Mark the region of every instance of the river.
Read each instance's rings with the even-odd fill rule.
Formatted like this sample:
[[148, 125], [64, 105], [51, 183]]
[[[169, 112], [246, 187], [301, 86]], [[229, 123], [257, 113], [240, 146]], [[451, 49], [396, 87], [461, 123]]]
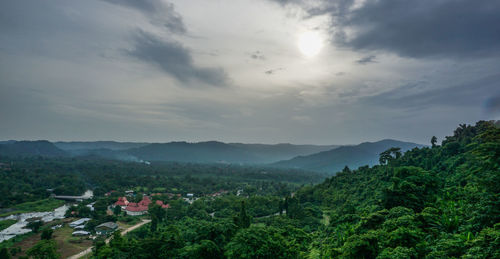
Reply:
[[19, 235], [31, 232], [31, 230], [24, 228], [28, 224], [28, 220], [34, 218], [40, 218], [44, 222], [48, 222], [52, 221], [56, 219], [63, 219], [65, 214], [69, 207], [67, 204], [57, 208], [53, 211], [45, 212], [36, 212], [24, 213], [12, 215], [5, 217], [0, 218], [0, 220], [4, 220], [13, 219], [18, 221], [12, 225], [0, 232], [0, 242], [7, 240]]

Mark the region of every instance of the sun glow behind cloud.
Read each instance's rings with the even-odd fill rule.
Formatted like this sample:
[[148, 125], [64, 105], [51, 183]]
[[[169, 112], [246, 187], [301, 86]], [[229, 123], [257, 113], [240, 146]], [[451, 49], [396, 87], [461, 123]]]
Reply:
[[309, 58], [316, 56], [320, 52], [323, 47], [323, 40], [321, 36], [318, 32], [312, 31], [308, 31], [301, 33], [299, 36], [298, 43], [298, 47], [301, 53], [305, 56]]

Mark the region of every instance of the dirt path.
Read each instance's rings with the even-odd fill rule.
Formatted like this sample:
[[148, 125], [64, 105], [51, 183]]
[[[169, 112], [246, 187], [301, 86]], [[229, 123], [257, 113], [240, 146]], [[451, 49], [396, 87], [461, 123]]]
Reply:
[[[143, 220], [143, 221], [135, 225], [128, 228], [121, 232], [122, 235], [126, 235], [127, 233], [136, 229], [152, 221], [150, 220]], [[78, 259], [92, 253], [92, 247], [89, 248], [75, 255], [69, 257], [66, 259]], [[106, 244], [110, 242], [111, 237], [105, 240]]]

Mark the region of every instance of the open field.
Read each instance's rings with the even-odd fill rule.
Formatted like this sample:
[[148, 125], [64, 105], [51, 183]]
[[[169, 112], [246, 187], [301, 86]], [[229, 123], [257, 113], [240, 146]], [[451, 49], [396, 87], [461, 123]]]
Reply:
[[0, 213], [0, 217], [5, 217], [14, 214], [24, 213], [31, 212], [40, 212], [51, 211], [61, 206], [65, 203], [64, 201], [48, 198], [49, 199], [38, 200], [40, 201], [28, 202], [19, 204], [14, 206], [13, 208], [14, 210], [1, 214]]
[[[92, 240], [89, 240], [85, 237], [72, 237], [71, 233], [75, 230], [67, 226], [54, 230], [52, 238], [56, 241], [58, 252], [61, 254], [62, 258], [66, 258], [70, 256], [86, 249], [92, 246]], [[30, 236], [18, 243], [12, 247], [20, 247], [22, 252], [12, 258], [17, 258], [20, 256], [26, 255], [26, 251], [40, 241], [40, 233], [38, 233]]]

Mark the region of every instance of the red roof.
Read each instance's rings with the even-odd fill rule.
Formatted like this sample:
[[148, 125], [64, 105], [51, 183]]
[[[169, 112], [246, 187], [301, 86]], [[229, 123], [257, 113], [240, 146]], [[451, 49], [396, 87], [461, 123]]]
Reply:
[[148, 209], [149, 204], [151, 204], [151, 201], [148, 196], [143, 196], [143, 199], [138, 203], [129, 202], [125, 210], [133, 212], [138, 212], [147, 211]]
[[147, 211], [148, 209], [148, 207], [147, 206], [143, 206], [137, 203], [129, 203], [125, 210], [133, 212], [138, 212]]
[[148, 207], [151, 202], [151, 201], [148, 196], [143, 196], [143, 198], [139, 203], [139, 205]]
[[127, 197], [119, 197], [117, 202], [115, 202], [115, 205], [120, 206], [127, 206], [129, 203], [127, 199], [125, 198]]
[[156, 203], [158, 205], [162, 207], [163, 208], [170, 208], [169, 204], [164, 204], [161, 200], [157, 200]]

